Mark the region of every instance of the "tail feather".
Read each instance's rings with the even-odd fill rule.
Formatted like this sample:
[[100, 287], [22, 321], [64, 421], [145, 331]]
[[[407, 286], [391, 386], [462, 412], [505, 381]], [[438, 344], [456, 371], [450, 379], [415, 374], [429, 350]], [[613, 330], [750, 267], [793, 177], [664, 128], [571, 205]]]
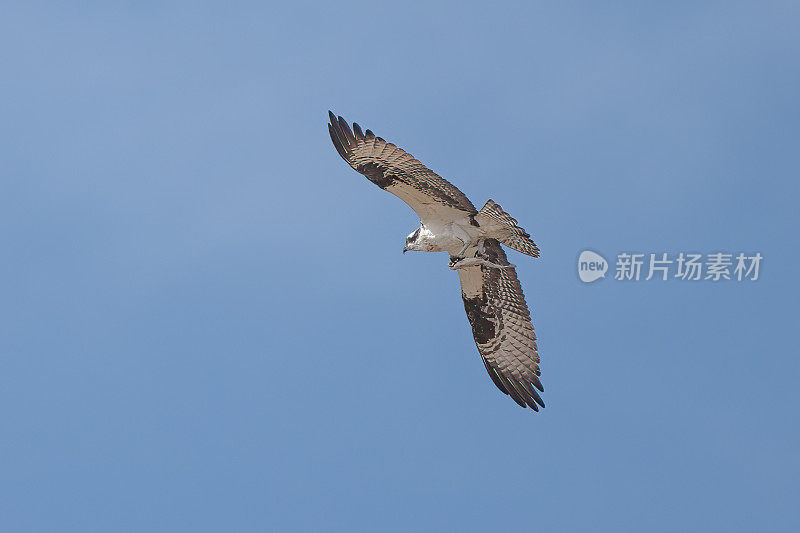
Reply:
[[504, 244], [509, 247], [532, 257], [539, 257], [540, 252], [537, 246], [531, 239], [529, 234], [521, 227], [514, 218], [503, 210], [501, 206], [490, 199], [486, 203], [476, 216], [480, 222], [483, 219], [482, 226], [487, 222], [497, 230], [497, 239]]

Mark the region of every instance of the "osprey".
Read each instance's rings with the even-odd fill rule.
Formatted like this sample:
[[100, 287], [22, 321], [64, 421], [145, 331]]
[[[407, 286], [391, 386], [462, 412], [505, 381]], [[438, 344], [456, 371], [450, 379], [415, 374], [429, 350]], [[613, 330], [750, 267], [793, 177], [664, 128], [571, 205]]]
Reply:
[[397, 196], [410, 206], [420, 218], [420, 226], [406, 238], [404, 251], [447, 252], [450, 256], [449, 267], [459, 273], [463, 303], [480, 356], [489, 375], [496, 386], [522, 407], [529, 407], [536, 411], [544, 404], [537, 390], [543, 392], [536, 341], [530, 315], [514, 265], [509, 263], [501, 244], [533, 257], [538, 257], [539, 250], [525, 230], [495, 202], [490, 199], [479, 212], [459, 189], [429, 169], [405, 151], [353, 123], [352, 130], [345, 120], [329, 111], [329, 134], [339, 155], [353, 168], [382, 189]]

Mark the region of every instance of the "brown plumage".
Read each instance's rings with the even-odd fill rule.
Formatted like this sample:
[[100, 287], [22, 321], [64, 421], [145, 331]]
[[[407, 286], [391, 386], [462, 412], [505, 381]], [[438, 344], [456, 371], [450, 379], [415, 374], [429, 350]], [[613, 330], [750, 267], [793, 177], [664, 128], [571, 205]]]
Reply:
[[[520, 282], [513, 267], [501, 269], [478, 265], [458, 270], [461, 283], [464, 306], [472, 329], [476, 344], [487, 371], [497, 387], [523, 407], [528, 406], [538, 412], [538, 406], [546, 406], [536, 390], [545, 391], [540, 381], [539, 357], [533, 327]], [[484, 243], [486, 253], [493, 262], [503, 265], [509, 265], [505, 253], [497, 240], [487, 239]]]
[[[495, 202], [490, 199], [479, 212], [466, 196], [451, 183], [429, 169], [408, 153], [354, 123], [351, 128], [344, 119], [329, 112], [329, 134], [338, 153], [350, 166], [375, 184], [405, 201], [420, 216], [421, 226], [407, 238], [407, 246], [423, 238], [449, 244], [427, 248], [422, 251], [450, 251], [452, 264], [459, 274], [463, 302], [476, 344], [486, 370], [495, 385], [522, 407], [529, 407], [536, 411], [545, 405], [538, 393], [544, 390], [540, 381], [539, 358], [531, 317], [514, 267], [509, 263], [500, 243], [533, 257], [538, 257], [539, 250], [525, 230]], [[459, 238], [479, 236], [477, 242], [466, 239], [456, 246]]]
[[[352, 131], [347, 123], [341, 116], [337, 118], [333, 113], [329, 112], [330, 122], [328, 126], [331, 139], [339, 154], [352, 168], [366, 176], [369, 180], [384, 189], [391, 184], [398, 182], [430, 197], [431, 200], [445, 206], [476, 215], [477, 210], [469, 199], [455, 186], [425, 166], [405, 151], [375, 135], [369, 129], [363, 134], [358, 123], [353, 123]], [[412, 205], [412, 209], [418, 210]]]

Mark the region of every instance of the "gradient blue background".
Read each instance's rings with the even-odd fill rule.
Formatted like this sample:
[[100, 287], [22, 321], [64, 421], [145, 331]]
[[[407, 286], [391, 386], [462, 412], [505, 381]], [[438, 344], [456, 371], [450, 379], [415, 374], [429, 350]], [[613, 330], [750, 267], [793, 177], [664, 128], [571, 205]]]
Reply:
[[[800, 442], [797, 333], [800, 117], [800, 11], [796, 2], [614, 3], [433, 3], [423, 6], [367, 2], [237, 3], [4, 4], [0, 18], [0, 251], [0, 530], [5, 531], [800, 531]], [[404, 238], [418, 223], [413, 211], [348, 168], [333, 150], [325, 125], [329, 108], [400, 145], [459, 186], [479, 207], [490, 196], [521, 221], [543, 250], [540, 261], [512, 253], [535, 317], [548, 408], [535, 415], [496, 391], [478, 358], [453, 274], [442, 254], [400, 254]], [[619, 252], [761, 252], [765, 257], [759, 282], [578, 282], [575, 259], [585, 247], [612, 257]]]

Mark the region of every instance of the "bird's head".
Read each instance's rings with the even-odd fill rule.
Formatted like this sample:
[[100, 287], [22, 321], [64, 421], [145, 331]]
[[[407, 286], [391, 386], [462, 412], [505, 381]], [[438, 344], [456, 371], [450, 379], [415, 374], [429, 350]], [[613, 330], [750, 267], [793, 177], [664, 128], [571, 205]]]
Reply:
[[422, 237], [422, 226], [419, 227], [407, 237], [405, 241], [405, 245], [403, 249], [403, 254], [407, 251], [429, 251]]

